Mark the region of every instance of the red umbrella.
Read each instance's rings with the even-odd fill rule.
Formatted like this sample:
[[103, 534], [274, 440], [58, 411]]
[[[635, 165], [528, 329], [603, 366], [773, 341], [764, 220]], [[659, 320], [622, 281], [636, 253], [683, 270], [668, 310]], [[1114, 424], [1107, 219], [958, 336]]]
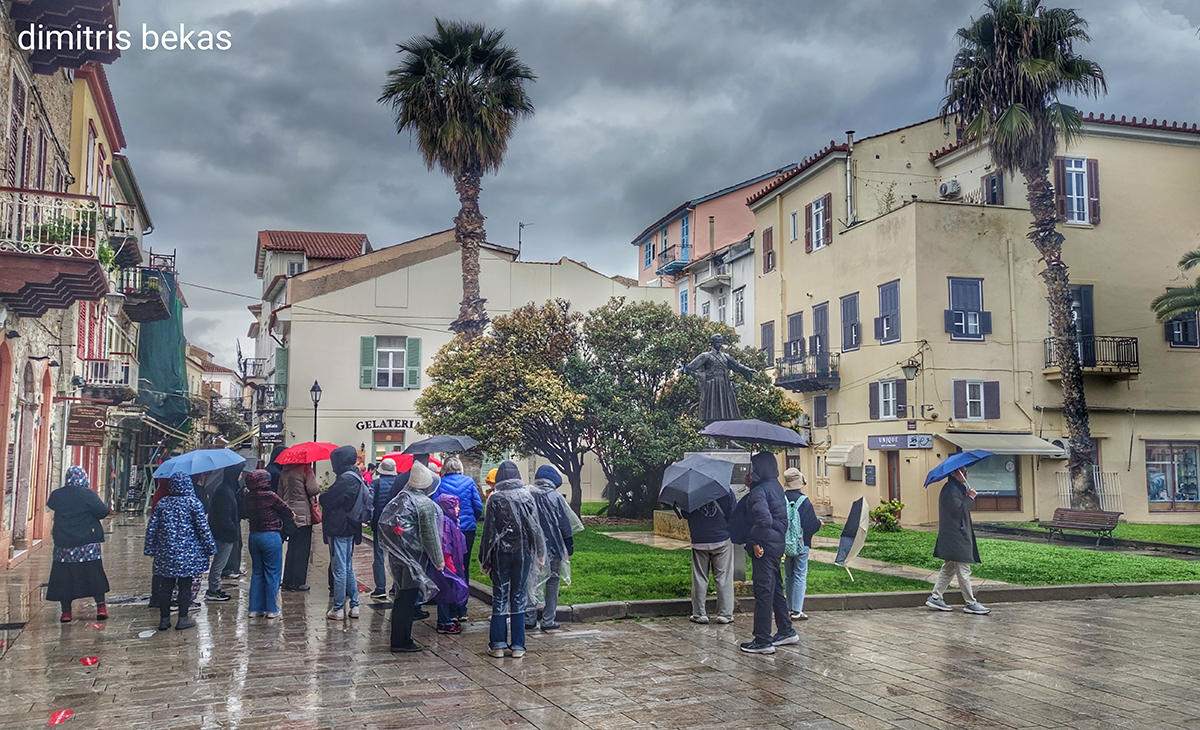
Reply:
[[[395, 452], [384, 455], [380, 461], [390, 459], [396, 463], [398, 473], [408, 472], [412, 467], [414, 456], [410, 454], [403, 454], [399, 452]], [[431, 457], [430, 460], [430, 465], [440, 469], [442, 465], [441, 461]]]
[[276, 463], [283, 465], [292, 464], [304, 464], [329, 459], [332, 451], [339, 447], [335, 444], [320, 442], [304, 442], [285, 449], [276, 459]]

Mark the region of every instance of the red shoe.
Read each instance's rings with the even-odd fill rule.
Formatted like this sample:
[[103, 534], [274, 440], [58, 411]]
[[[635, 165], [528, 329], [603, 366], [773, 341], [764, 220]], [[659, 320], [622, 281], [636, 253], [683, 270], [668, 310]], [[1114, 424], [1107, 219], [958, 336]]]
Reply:
[[96, 616], [97, 620], [107, 620], [108, 616], [107, 608], [105, 603], [97, 603], [97, 609]]
[[60, 619], [60, 623], [69, 623], [73, 620], [71, 611], [66, 611], [61, 613]]
[[439, 634], [462, 634], [462, 628], [460, 624], [456, 623], [451, 623], [449, 624], [438, 624], [435, 631]]

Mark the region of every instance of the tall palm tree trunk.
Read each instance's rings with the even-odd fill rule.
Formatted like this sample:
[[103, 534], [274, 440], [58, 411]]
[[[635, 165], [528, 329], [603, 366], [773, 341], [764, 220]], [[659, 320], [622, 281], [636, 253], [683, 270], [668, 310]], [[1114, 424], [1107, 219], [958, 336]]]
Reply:
[[1082, 368], [1077, 348], [1076, 329], [1072, 314], [1072, 299], [1067, 268], [1061, 257], [1063, 237], [1057, 230], [1057, 212], [1054, 193], [1048, 179], [1048, 166], [1022, 168], [1021, 172], [1027, 184], [1027, 198], [1034, 221], [1029, 237], [1047, 265], [1041, 273], [1047, 287], [1050, 318], [1056, 359], [1061, 369], [1061, 385], [1063, 392], [1063, 417], [1068, 429], [1070, 449], [1068, 467], [1070, 474], [1072, 508], [1098, 510], [1100, 506], [1090, 456], [1090, 428], [1084, 388]]
[[454, 184], [460, 200], [460, 210], [455, 219], [455, 239], [461, 249], [461, 261], [463, 293], [459, 317], [451, 325], [450, 329], [470, 340], [482, 334], [489, 320], [484, 307], [485, 300], [480, 296], [480, 272], [479, 253], [480, 245], [485, 241], [484, 218], [480, 212], [478, 203], [481, 186], [481, 172], [476, 166], [458, 171], [454, 176]]

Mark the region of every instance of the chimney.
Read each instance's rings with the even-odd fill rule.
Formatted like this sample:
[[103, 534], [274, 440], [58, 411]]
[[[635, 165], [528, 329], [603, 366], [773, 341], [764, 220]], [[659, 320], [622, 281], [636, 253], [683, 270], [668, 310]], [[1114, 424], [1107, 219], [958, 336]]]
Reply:
[[715, 216], [709, 216], [708, 220], [709, 224], [709, 254], [712, 254], [715, 250]]

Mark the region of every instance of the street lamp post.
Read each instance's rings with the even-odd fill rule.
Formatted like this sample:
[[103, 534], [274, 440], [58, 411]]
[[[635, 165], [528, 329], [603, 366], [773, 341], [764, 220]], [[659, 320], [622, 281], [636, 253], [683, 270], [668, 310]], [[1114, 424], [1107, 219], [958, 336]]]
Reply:
[[318, 407], [322, 392], [318, 382], [314, 379], [314, 383], [310, 390], [310, 394], [314, 407], [313, 441], [317, 441], [317, 417]]

